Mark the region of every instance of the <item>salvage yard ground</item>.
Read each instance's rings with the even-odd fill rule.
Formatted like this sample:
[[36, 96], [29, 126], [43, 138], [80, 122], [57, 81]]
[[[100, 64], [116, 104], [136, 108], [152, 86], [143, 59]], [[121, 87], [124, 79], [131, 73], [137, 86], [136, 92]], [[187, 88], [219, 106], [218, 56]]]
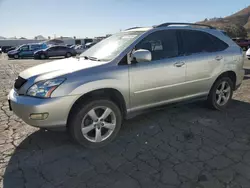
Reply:
[[7, 94], [19, 72], [29, 67], [46, 62], [38, 60], [8, 60], [4, 55], [0, 55], [0, 188], [90, 188], [94, 187], [103, 188], [158, 188], [233, 188], [250, 188], [250, 61], [246, 59], [245, 64], [246, 74], [242, 86], [234, 95], [234, 100], [226, 112], [220, 112], [207, 109], [202, 102], [171, 107], [147, 113], [125, 122], [117, 139], [105, 148], [94, 150], [90, 150], [71, 143], [69, 138], [65, 132], [59, 132], [43, 131], [27, 125], [8, 110]]

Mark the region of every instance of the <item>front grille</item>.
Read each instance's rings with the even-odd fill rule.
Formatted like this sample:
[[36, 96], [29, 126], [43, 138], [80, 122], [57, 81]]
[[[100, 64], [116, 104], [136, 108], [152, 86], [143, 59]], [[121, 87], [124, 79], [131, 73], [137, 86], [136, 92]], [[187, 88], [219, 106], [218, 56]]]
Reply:
[[14, 88], [18, 90], [19, 89], [25, 84], [27, 80], [19, 76], [18, 77], [15, 81]]

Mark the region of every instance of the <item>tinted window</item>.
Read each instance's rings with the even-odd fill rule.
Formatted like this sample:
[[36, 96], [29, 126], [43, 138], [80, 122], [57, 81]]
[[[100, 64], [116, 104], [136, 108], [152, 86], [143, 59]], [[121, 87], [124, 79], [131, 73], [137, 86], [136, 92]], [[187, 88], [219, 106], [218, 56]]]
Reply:
[[152, 52], [152, 60], [158, 60], [166, 58], [174, 57], [178, 56], [178, 43], [176, 35], [176, 31], [172, 30], [167, 30], [163, 31], [158, 31], [151, 34], [144, 38], [140, 43], [136, 45], [136, 49], [146, 49]]
[[19, 48], [21, 49], [19, 50], [24, 51], [28, 51], [29, 50], [29, 46], [27, 45], [25, 45]]
[[65, 50], [69, 48], [61, 46], [60, 47], [59, 46], [57, 50]]
[[30, 46], [31, 50], [36, 50], [41, 48], [41, 45], [32, 45]]
[[215, 51], [222, 51], [229, 47], [228, 44], [227, 44], [221, 40], [214, 36], [210, 35], [209, 35], [215, 46], [214, 49], [215, 47]]
[[183, 54], [189, 54], [205, 52], [211, 52], [220, 51], [225, 49], [228, 47], [226, 43], [225, 43], [219, 39], [207, 33], [206, 33], [199, 31], [181, 31], [180, 33], [182, 38]]
[[52, 47], [48, 48], [48, 51], [53, 51], [57, 50], [58, 47]]

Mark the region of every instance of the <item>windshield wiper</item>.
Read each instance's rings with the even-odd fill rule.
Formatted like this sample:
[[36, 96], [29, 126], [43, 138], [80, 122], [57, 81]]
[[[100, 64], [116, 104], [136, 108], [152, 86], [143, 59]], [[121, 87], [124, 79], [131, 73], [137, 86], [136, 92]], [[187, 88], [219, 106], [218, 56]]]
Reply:
[[87, 60], [97, 61], [101, 61], [101, 60], [95, 57], [87, 56], [79, 56]]
[[100, 61], [98, 58], [89, 56], [87, 58], [90, 60], [96, 61]]

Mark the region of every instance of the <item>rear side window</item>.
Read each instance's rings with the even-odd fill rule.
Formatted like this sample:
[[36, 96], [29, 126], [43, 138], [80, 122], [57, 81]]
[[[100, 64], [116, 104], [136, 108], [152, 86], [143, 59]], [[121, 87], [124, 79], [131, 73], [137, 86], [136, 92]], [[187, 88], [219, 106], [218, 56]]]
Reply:
[[175, 30], [166, 30], [164, 31], [157, 31], [153, 33], [150, 34], [146, 37], [140, 42], [135, 46], [136, 50], [139, 49], [144, 49], [149, 50], [152, 54], [152, 60], [158, 60], [166, 58], [174, 57], [178, 56], [178, 42]]
[[41, 48], [41, 45], [32, 45], [30, 46], [31, 50], [36, 50]]
[[212, 52], [221, 51], [225, 50], [228, 46], [228, 45], [219, 39], [209, 34], [204, 32], [198, 31], [184, 30], [186, 31], [180, 31], [180, 35], [182, 39], [182, 44], [183, 50], [182, 48], [182, 53], [186, 55], [190, 54], [206, 52]]
[[207, 34], [211, 39], [213, 42], [215, 46], [214, 48], [217, 49], [214, 51], [222, 51], [228, 48], [229, 47], [228, 44], [227, 44], [221, 40], [216, 37], [209, 34]]

